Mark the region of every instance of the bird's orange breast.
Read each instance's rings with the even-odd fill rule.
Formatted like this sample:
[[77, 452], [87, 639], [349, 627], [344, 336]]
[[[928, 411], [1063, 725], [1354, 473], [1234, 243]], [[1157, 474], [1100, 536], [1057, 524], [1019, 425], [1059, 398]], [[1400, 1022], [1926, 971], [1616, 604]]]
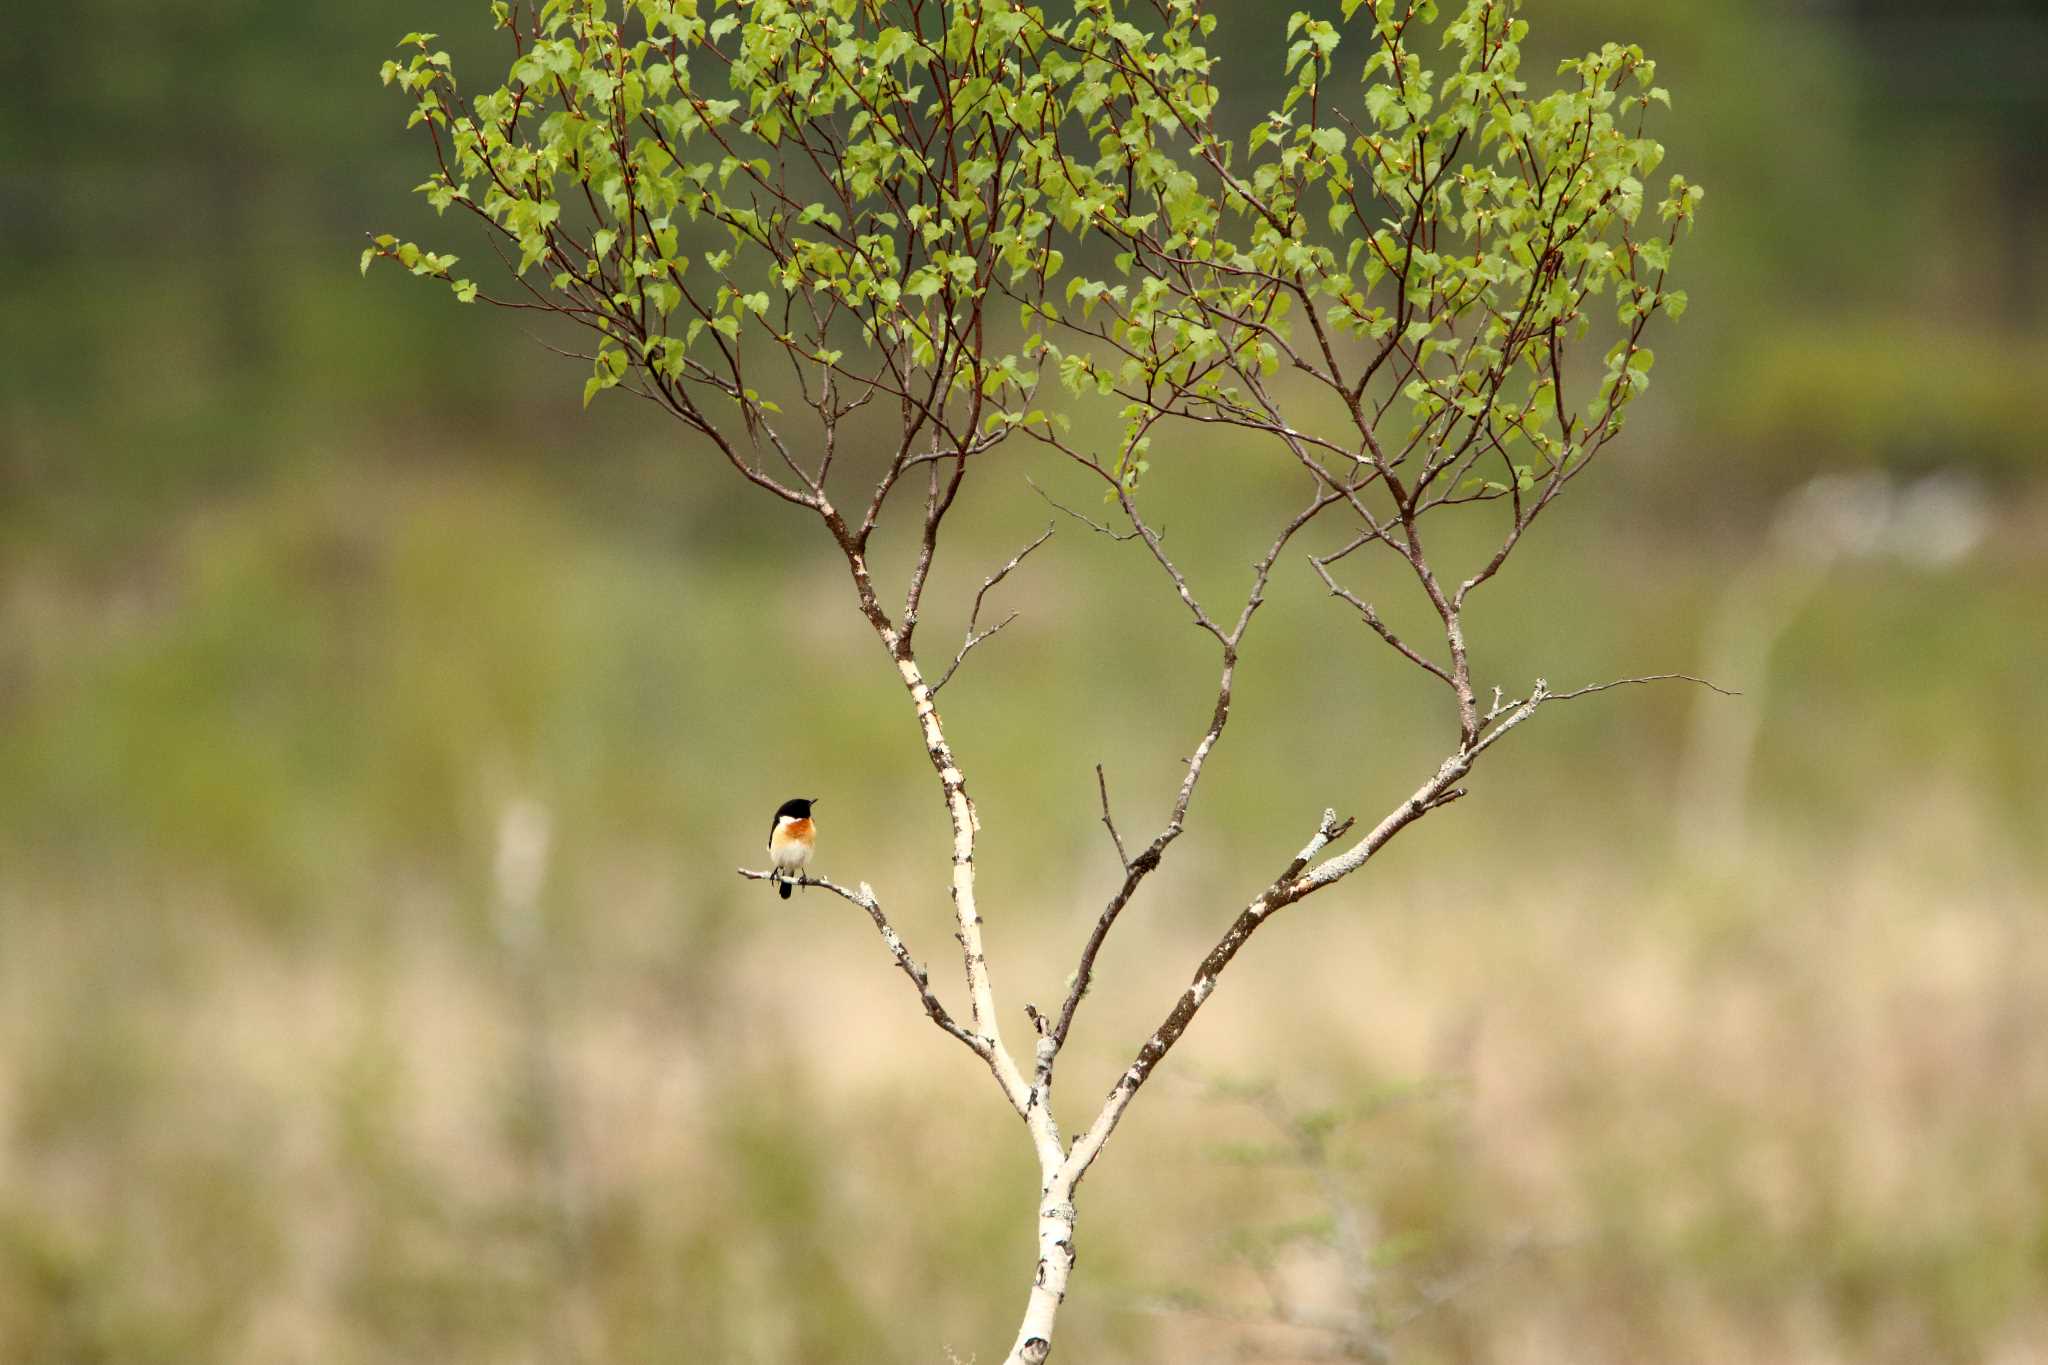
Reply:
[[815, 837], [814, 824], [811, 819], [806, 818], [791, 821], [778, 827], [774, 832], [772, 843], [779, 845], [785, 842], [812, 843]]

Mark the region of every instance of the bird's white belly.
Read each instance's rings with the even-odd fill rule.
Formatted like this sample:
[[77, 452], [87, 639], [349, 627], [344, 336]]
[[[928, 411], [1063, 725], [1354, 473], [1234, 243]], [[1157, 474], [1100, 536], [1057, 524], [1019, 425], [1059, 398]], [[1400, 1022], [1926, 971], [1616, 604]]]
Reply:
[[801, 869], [808, 864], [812, 853], [812, 847], [796, 840], [779, 838], [771, 842], [769, 851], [772, 859], [777, 868], [785, 870]]

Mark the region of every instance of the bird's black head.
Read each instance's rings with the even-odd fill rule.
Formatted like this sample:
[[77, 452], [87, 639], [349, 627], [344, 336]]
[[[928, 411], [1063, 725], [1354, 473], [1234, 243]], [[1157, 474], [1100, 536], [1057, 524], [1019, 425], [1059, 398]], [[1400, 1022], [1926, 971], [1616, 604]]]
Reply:
[[784, 802], [775, 814], [778, 821], [785, 816], [797, 819], [808, 819], [811, 815], [811, 809], [817, 798], [795, 798]]

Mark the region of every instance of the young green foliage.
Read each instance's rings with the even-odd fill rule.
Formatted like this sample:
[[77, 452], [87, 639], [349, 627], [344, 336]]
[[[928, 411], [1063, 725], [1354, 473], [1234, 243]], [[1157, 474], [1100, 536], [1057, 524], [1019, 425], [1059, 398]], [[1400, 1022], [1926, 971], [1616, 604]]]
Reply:
[[[910, 405], [935, 449], [978, 452], [1011, 427], [1057, 428], [1030, 404], [1047, 362], [1070, 388], [1117, 398], [1125, 435], [1105, 465], [1129, 487], [1163, 418], [1234, 422], [1286, 438], [1271, 380], [1283, 366], [1337, 392], [1354, 430], [1315, 433], [1312, 444], [1381, 475], [1408, 471], [1388, 513], [1531, 494], [1570, 477], [1617, 431], [1652, 362], [1640, 339], [1651, 316], [1686, 302], [1664, 283], [1675, 243], [1701, 192], [1675, 176], [1648, 224], [1645, 183], [1664, 153], [1643, 131], [1650, 105], [1669, 101], [1639, 49], [1612, 45], [1559, 67], [1559, 88], [1533, 97], [1520, 71], [1525, 23], [1512, 0], [1468, 3], [1430, 45], [1434, 4], [1350, 0], [1342, 27], [1296, 14], [1288, 23], [1288, 94], [1238, 150], [1220, 135], [1214, 19], [1192, 0], [1138, 6], [1081, 0], [1068, 13], [1001, 0], [681, 0], [548, 0], [526, 19], [502, 2], [491, 10], [515, 50], [505, 81], [466, 101], [433, 34], [410, 34], [383, 71], [432, 137], [439, 170], [419, 188], [439, 211], [458, 204], [486, 221], [519, 293], [496, 300], [470, 278], [450, 279], [459, 297], [550, 308], [593, 333], [585, 397], [628, 382], [707, 432], [735, 405], [750, 436], [772, 411], [754, 383], [763, 351], [785, 350], [807, 383]], [[1593, 392], [1568, 402], [1564, 354], [1607, 319], [1604, 373]], [[448, 278], [456, 261], [381, 235], [363, 255]], [[1069, 257], [1115, 260], [1110, 274], [1067, 273]]]

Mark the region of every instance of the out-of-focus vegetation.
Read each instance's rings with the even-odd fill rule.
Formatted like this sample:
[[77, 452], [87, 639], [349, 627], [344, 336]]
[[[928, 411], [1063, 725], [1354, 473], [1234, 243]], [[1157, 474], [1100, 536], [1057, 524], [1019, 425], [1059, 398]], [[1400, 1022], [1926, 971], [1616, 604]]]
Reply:
[[[28, 1361], [871, 1361], [985, 1353], [1013, 1325], [1031, 1256], [1029, 1154], [980, 1079], [927, 1023], [847, 906], [736, 882], [777, 801], [820, 794], [824, 871], [874, 881], [935, 969], [948, 963], [942, 819], [894, 685], [814, 530], [745, 490], [650, 408], [577, 402], [582, 378], [498, 317], [354, 268], [365, 229], [432, 229], [404, 193], [425, 172], [374, 69], [406, 28], [439, 27], [462, 63], [493, 61], [484, 6], [44, 6], [13, 17], [0, 131], [0, 596], [0, 1358]], [[1514, 738], [1465, 801], [1248, 953], [1175, 1060], [1344, 1112], [1329, 1170], [1369, 1224], [1389, 1340], [1402, 1360], [2032, 1361], [2048, 1351], [2048, 859], [2044, 481], [2043, 22], [2023, 5], [1640, 6], [1580, 0], [1543, 7], [1547, 41], [1641, 40], [1678, 98], [1664, 140], [1711, 194], [1687, 264], [1693, 303], [1614, 462], [1538, 532], [1518, 572], [1573, 588], [1570, 614], [1535, 613], [1508, 580], [1472, 623], [1482, 675], [1506, 683], [1732, 667], [1740, 702], [1631, 690], [1551, 709]], [[985, 823], [985, 907], [1006, 1010], [1054, 997], [1113, 866], [1092, 805], [1097, 760], [1132, 822], [1154, 820], [1203, 712], [1198, 645], [1117, 544], [1065, 530], [1005, 591], [1025, 613], [945, 694]], [[1363, 632], [1346, 632], [1298, 571], [1253, 631], [1234, 721], [1174, 864], [1125, 926], [1067, 1067], [1110, 1077], [1230, 912], [1327, 803], [1371, 815], [1437, 761], [1449, 724]], [[1254, 1145], [1272, 1133], [1192, 1080], [1147, 1093], [1093, 1178], [1063, 1353], [1085, 1360], [1311, 1356], [1326, 1338], [1217, 1319], [1269, 1309], [1258, 1273], [1316, 1312], [1351, 1303], [1327, 1242], [1328, 1190]], [[1152, 492], [1177, 543], [1219, 585], [1241, 572], [1233, 508], [1294, 495], [1221, 445], [1155, 453]], [[949, 545], [954, 623], [975, 583], [1045, 521], [1023, 483], [965, 509], [984, 540]], [[507, 813], [538, 804], [550, 834], [535, 923], [493, 875]], [[1222, 6], [1250, 110], [1279, 71], [1280, 25], [1262, 5]], [[1877, 506], [1845, 483], [1787, 502], [1813, 474], [1877, 468], [1896, 488], [1955, 492]]]

